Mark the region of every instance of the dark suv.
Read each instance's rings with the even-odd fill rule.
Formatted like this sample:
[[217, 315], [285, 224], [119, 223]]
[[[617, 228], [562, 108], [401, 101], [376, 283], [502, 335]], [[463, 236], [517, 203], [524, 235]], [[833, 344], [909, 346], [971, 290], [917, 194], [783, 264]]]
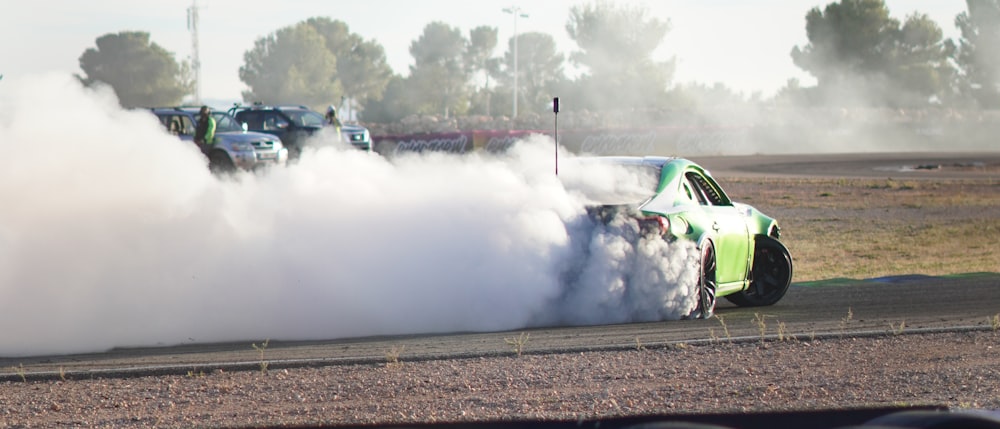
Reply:
[[[292, 157], [296, 157], [300, 154], [306, 139], [323, 128], [326, 124], [324, 116], [304, 106], [272, 106], [255, 104], [250, 106], [235, 106], [228, 111], [237, 121], [246, 124], [248, 130], [276, 135], [286, 144]], [[356, 148], [370, 152], [372, 148], [369, 131], [362, 126], [343, 124], [341, 128], [342, 139]]]
[[[284, 165], [288, 158], [288, 152], [279, 137], [269, 134], [246, 131], [236, 120], [225, 112], [213, 111], [212, 115], [216, 122], [215, 141], [211, 149], [207, 154], [210, 168], [214, 171], [233, 171], [236, 167], [248, 170], [270, 165]], [[163, 107], [150, 109], [170, 133], [178, 136], [181, 140], [193, 142], [200, 107]]]

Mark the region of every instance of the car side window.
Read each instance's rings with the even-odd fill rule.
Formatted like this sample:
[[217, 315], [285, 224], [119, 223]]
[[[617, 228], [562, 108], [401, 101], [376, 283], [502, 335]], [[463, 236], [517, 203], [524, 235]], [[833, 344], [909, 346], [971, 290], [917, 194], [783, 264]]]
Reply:
[[277, 113], [273, 112], [268, 112], [264, 114], [263, 125], [262, 129], [268, 131], [280, 130], [288, 127], [288, 122], [284, 118], [280, 117]]
[[702, 176], [695, 172], [687, 172], [686, 177], [696, 194], [697, 194], [702, 205], [726, 205], [726, 202], [715, 188]]
[[700, 204], [700, 200], [696, 197], [696, 193], [692, 189], [691, 185], [687, 179], [683, 180], [681, 185], [682, 187], [682, 196], [686, 198], [689, 201]]
[[184, 115], [163, 115], [158, 118], [170, 134], [175, 135], [190, 135], [194, 133], [194, 125], [188, 117]]
[[216, 112], [212, 114], [216, 121], [216, 132], [229, 132], [242, 131], [242, 126], [236, 123], [235, 119], [227, 114], [220, 112]]
[[290, 124], [288, 120], [284, 117], [281, 115], [277, 114], [273, 114], [274, 118], [275, 116], [274, 124], [277, 129], [284, 129], [288, 128]]
[[710, 205], [704, 191], [698, 182], [695, 178], [693, 173], [688, 173], [685, 177], [685, 181], [688, 186], [690, 190], [694, 195], [694, 199], [701, 205]]
[[263, 115], [259, 112], [247, 111], [237, 113], [236, 117], [238, 122], [247, 123], [249, 129], [254, 130], [258, 130], [263, 129], [263, 125], [262, 120]]
[[180, 124], [179, 133], [181, 135], [195, 135], [195, 125], [191, 118], [184, 115], [180, 115], [176, 117]]
[[174, 133], [171, 124], [172, 124], [171, 120], [173, 119], [168, 116], [165, 116], [157, 115], [158, 120], [160, 121], [162, 125], [166, 128], [168, 132]]

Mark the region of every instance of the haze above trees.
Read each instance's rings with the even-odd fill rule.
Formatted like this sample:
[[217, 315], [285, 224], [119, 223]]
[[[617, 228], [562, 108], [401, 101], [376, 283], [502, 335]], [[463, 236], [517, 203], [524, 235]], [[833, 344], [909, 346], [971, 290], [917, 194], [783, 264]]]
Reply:
[[[245, 102], [306, 104], [317, 108], [345, 100], [360, 110], [363, 121], [392, 122], [412, 114], [455, 115], [511, 115], [516, 68], [518, 116], [549, 112], [552, 96], [573, 94], [576, 108], [594, 111], [677, 109], [735, 103], [764, 103], [795, 106], [915, 108], [941, 106], [994, 109], [1000, 105], [1000, 0], [967, 0], [967, 9], [952, 24], [962, 32], [958, 40], [944, 39], [941, 25], [920, 12], [896, 18], [882, 0], [842, 0], [808, 11], [803, 21], [809, 43], [789, 48], [793, 63], [816, 78], [817, 85], [805, 88], [793, 79], [770, 100], [749, 99], [722, 85], [678, 84], [672, 80], [676, 61], [657, 62], [652, 54], [670, 34], [670, 22], [652, 18], [643, 7], [597, 1], [572, 8], [565, 29], [578, 48], [570, 53], [558, 52], [552, 35], [528, 31], [500, 45], [497, 27], [479, 26], [466, 33], [445, 22], [430, 22], [410, 47], [413, 63], [405, 77], [389, 68], [383, 47], [375, 40], [367, 40], [352, 32], [346, 22], [316, 16], [260, 37], [246, 53], [238, 76], [249, 88], [242, 94]], [[194, 90], [189, 65], [151, 41], [148, 32], [123, 32], [101, 36], [80, 58], [81, 82], [88, 86], [102, 83], [112, 86], [124, 107], [178, 104]], [[569, 65], [580, 71], [576, 77], [565, 74]]]

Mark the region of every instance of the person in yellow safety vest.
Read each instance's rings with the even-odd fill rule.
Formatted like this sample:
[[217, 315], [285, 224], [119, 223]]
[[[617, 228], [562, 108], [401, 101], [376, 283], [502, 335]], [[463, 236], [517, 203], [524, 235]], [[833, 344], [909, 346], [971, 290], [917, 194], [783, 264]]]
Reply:
[[207, 106], [202, 106], [199, 113], [194, 139], [194, 141], [202, 151], [203, 153], [208, 154], [212, 146], [215, 142], [215, 134], [216, 124], [215, 120], [211, 115], [211, 109]]
[[341, 127], [342, 126], [341, 122], [337, 116], [336, 110], [332, 104], [328, 108], [326, 115], [326, 120], [327, 124], [331, 126], [335, 129], [338, 142], [342, 140]]

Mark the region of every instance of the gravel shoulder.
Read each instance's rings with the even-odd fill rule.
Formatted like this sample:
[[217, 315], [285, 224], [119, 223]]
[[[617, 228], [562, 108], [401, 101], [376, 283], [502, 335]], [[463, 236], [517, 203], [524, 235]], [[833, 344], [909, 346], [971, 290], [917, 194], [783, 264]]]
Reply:
[[683, 345], [627, 351], [537, 355], [352, 365], [261, 371], [192, 373], [176, 376], [3, 383], [0, 393], [0, 427], [232, 427], [355, 425], [393, 425], [450, 422], [572, 421], [636, 416], [921, 406], [930, 405], [959, 408], [1000, 409], [1000, 337], [995, 331], [954, 334], [916, 334], [879, 337]]

